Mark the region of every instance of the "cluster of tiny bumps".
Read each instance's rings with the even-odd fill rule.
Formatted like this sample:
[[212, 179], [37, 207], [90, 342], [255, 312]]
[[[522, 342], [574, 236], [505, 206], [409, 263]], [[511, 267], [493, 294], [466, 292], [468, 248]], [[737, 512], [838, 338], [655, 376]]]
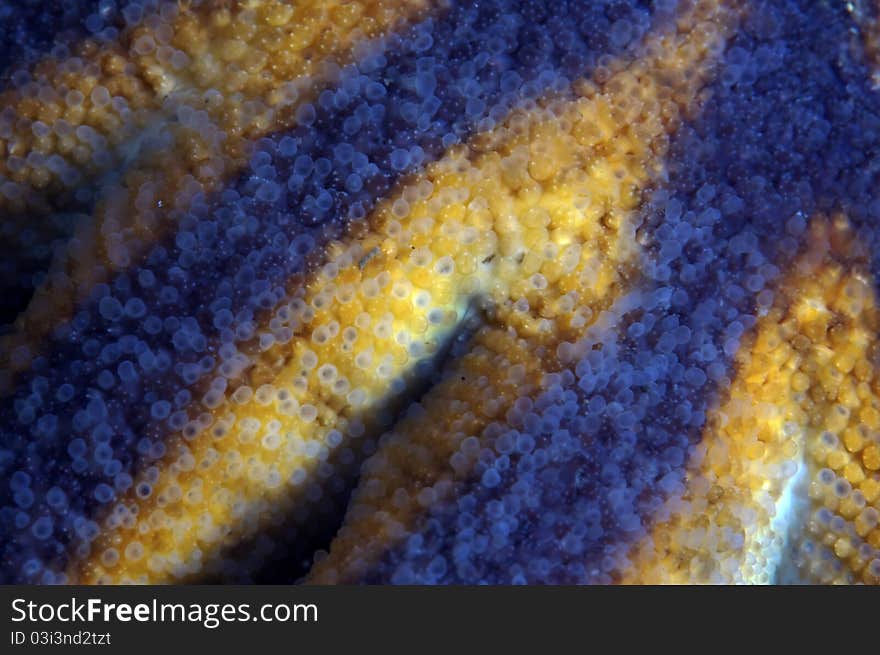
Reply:
[[0, 582], [87, 583], [302, 580], [317, 583], [880, 583], [880, 316], [875, 297], [880, 131], [880, 33], [873, 3], [802, 0], [355, 0], [81, 0], [47, 12], [39, 2], [0, 2], [0, 18], [14, 38], [0, 48], [0, 273]]

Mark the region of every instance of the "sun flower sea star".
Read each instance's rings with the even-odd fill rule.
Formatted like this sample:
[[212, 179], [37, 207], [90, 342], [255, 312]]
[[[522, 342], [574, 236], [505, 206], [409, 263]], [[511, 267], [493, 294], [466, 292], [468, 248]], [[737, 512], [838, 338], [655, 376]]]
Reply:
[[64, 16], [73, 30], [55, 42], [27, 25], [28, 5], [0, 10], [16, 27], [25, 60], [9, 65], [0, 95], [0, 206], [8, 280], [4, 314], [16, 318], [3, 335], [0, 410], [0, 580], [86, 583], [301, 580], [316, 583], [880, 582], [880, 385], [875, 337], [880, 318], [875, 301], [879, 103], [871, 82], [876, 31], [866, 7], [808, 0], [714, 1], [283, 2], [276, 0], [84, 2]]

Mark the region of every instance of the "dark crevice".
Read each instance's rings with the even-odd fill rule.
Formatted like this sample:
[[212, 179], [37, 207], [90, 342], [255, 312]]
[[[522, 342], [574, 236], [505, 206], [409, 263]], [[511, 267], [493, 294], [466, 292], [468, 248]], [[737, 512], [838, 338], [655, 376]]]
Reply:
[[[222, 553], [205, 567], [206, 574], [194, 578], [193, 583], [204, 584], [239, 583], [280, 584], [299, 582], [307, 575], [316, 557], [327, 552], [344, 519], [351, 495], [359, 484], [361, 464], [378, 448], [379, 438], [393, 427], [414, 403], [419, 403], [442, 377], [444, 370], [464, 352], [472, 336], [486, 321], [480, 301], [475, 298], [465, 315], [434, 356], [419, 363], [404, 393], [380, 403], [380, 408], [370, 407], [368, 412], [380, 417], [364, 435], [356, 438], [344, 434], [344, 446], [333, 451], [327, 461], [333, 471], [332, 482], [321, 485], [313, 480], [305, 484], [321, 491], [321, 499], [307, 504], [301, 500], [280, 525], [272, 526]], [[221, 571], [224, 560], [235, 564], [229, 571]], [[309, 512], [301, 512], [306, 505]]]

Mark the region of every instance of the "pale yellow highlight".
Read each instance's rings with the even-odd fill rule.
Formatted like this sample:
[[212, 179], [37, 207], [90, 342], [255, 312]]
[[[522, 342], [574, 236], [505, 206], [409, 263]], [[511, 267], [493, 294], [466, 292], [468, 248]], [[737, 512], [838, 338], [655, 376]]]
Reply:
[[[100, 46], [89, 40], [75, 46], [74, 56], [60, 62], [49, 59], [34, 66], [33, 94], [11, 90], [0, 95], [0, 106], [13, 107], [19, 121], [10, 139], [0, 139], [0, 179], [19, 186], [20, 197], [10, 201], [0, 192], [0, 210], [28, 217], [53, 209], [53, 198], [71, 191], [49, 167], [49, 157], [59, 155], [81, 174], [77, 185], [94, 185], [102, 191], [93, 216], [77, 222], [73, 236], [52, 263], [46, 279], [15, 323], [15, 331], [0, 338], [0, 392], [10, 389], [15, 373], [27, 368], [53, 327], [69, 319], [76, 304], [112, 273], [130, 266], [186, 212], [194, 195], [218, 188], [246, 162], [249, 144], [267, 134], [294, 125], [296, 107], [312, 100], [350, 58], [354, 44], [378, 37], [417, 19], [440, 5], [429, 0], [326, 0], [291, 3], [280, 0], [223, 0], [191, 9], [184, 3], [164, 20], [149, 21], [123, 32], [119, 42]], [[103, 164], [93, 161], [94, 145], [77, 137], [76, 127], [87, 126], [105, 142], [110, 158]], [[93, 102], [95, 91], [126, 101], [131, 114], [125, 121], [112, 105]], [[78, 93], [82, 102], [71, 107], [66, 98]], [[36, 125], [47, 127], [49, 133], [37, 137]], [[51, 222], [44, 222], [42, 231], [51, 232]], [[47, 242], [60, 235], [43, 234]], [[327, 67], [328, 60], [335, 60], [337, 68]]]
[[[705, 436], [688, 468], [686, 493], [668, 500], [651, 535], [634, 550], [626, 582], [665, 583], [879, 582], [863, 546], [880, 547], [880, 533], [876, 521], [880, 492], [878, 449], [880, 442], [880, 383], [875, 356], [880, 317], [869, 277], [868, 255], [842, 215], [830, 220], [814, 218], [804, 251], [775, 292], [775, 303], [744, 342], [736, 358], [737, 374], [728, 397], [709, 418]], [[818, 512], [822, 507], [841, 519], [840, 525], [821, 522]], [[834, 474], [824, 483], [818, 472], [825, 467]], [[849, 492], [842, 496], [834, 490], [841, 481]], [[833, 553], [829, 560], [821, 556], [822, 550]]]
[[634, 218], [642, 190], [663, 175], [660, 159], [681, 115], [698, 109], [693, 99], [704, 85], [737, 12], [700, 3], [690, 23], [683, 19], [680, 29], [651, 39], [641, 60], [613, 64], [611, 77], [601, 85], [586, 81], [575, 83], [571, 97], [545, 99], [534, 107], [515, 110], [500, 127], [449, 153], [379, 207], [364, 235], [328, 247], [326, 265], [296, 293], [295, 299], [274, 317], [294, 332], [290, 342], [271, 346], [210, 412], [212, 426], [196, 435], [170, 437], [169, 452], [148, 501], [129, 496], [109, 518], [86, 560], [70, 566], [71, 578], [82, 582], [157, 582], [190, 579], [231, 545], [245, 539], [307, 504], [300, 485], [314, 477], [338, 430], [347, 446], [369, 432], [382, 408], [409, 384], [415, 364], [433, 355], [457, 328], [468, 306], [479, 301], [493, 319], [543, 346], [577, 338], [595, 310], [607, 305], [639, 274]]

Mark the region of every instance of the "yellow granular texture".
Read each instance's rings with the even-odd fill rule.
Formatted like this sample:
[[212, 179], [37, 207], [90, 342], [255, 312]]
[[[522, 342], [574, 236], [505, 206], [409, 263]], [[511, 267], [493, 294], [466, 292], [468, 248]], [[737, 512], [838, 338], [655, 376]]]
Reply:
[[[582, 116], [571, 131], [589, 130], [591, 135], [577, 140], [598, 154], [589, 167], [568, 173], [581, 179], [593, 201], [586, 205], [552, 187], [543, 186], [541, 204], [553, 206], [564, 221], [532, 208], [512, 218], [501, 234], [516, 235], [516, 247], [499, 249], [517, 265], [504, 275], [513, 280], [507, 296], [493, 296], [486, 313], [491, 325], [477, 332], [470, 351], [446, 369], [441, 382], [393, 430], [383, 436], [379, 451], [364, 467], [343, 524], [326, 558], [317, 561], [308, 578], [313, 583], [357, 582], [388, 549], [407, 536], [413, 520], [434, 504], [455, 495], [456, 485], [468, 481], [483, 443], [473, 448], [469, 458], [457, 453], [466, 438], [484, 439], [485, 427], [504, 418], [518, 400], [533, 399], [556, 381], [558, 372], [577, 359], [579, 336], [636, 282], [633, 211], [646, 181], [662, 173], [654, 163], [662, 157], [665, 132], [673, 130], [677, 123], [659, 118], [691, 111], [682, 87], [701, 83], [709, 44], [721, 36], [699, 20], [679, 34], [647, 43], [646, 51], [659, 53], [618, 70], [598, 89], [590, 85]], [[558, 167], [566, 152], [579, 153], [577, 145], [547, 151], [547, 146], [566, 135], [557, 128], [552, 140], [533, 144], [530, 152], [544, 155], [533, 159], [526, 179], [541, 182], [544, 168]], [[571, 240], [568, 224], [590, 231], [588, 240]], [[599, 204], [594, 201], [611, 190], [618, 194]], [[731, 17], [724, 11], [707, 16], [707, 20]], [[660, 98], [678, 97], [679, 101], [660, 105]], [[524, 254], [516, 250], [524, 239], [529, 248]], [[548, 239], [547, 228], [554, 226], [557, 237]], [[686, 51], [693, 59], [682, 62], [681, 53]], [[538, 232], [522, 237], [524, 227]], [[686, 67], [694, 76], [679, 75]], [[630, 169], [646, 172], [634, 175]]]
[[[310, 1], [293, 3], [276, 0], [218, 0], [192, 8], [186, 3], [166, 4], [161, 10], [122, 32], [116, 43], [99, 44], [89, 39], [74, 45], [71, 56], [60, 61], [50, 57], [33, 66], [28, 84], [0, 93], [0, 104], [15, 113], [9, 136], [0, 139], [0, 176], [20, 187], [12, 199], [0, 193], [0, 209], [9, 211], [47, 208], [51, 195], [108, 171], [139, 136], [133, 132], [167, 120], [166, 129], [175, 130], [173, 116], [184, 105], [205, 113], [207, 122], [225, 135], [215, 144], [197, 129], [186, 129], [176, 140], [179, 145], [174, 157], [190, 173], [210, 163], [212, 157], [239, 157], [244, 143], [292, 120], [290, 108], [322, 74], [321, 68], [330, 58], [343, 62], [356, 42], [376, 36], [417, 16], [431, 5], [423, 0]], [[77, 184], [68, 184], [44, 160], [54, 154], [63, 156], [82, 174]], [[76, 132], [80, 126], [90, 128], [117, 157], [94, 159], [94, 152], [102, 148]], [[116, 105], [121, 102], [129, 111], [120, 111]]]
[[[804, 286], [813, 293], [816, 303], [800, 302], [796, 318], [804, 325], [803, 334], [811, 343], [803, 358], [798, 383], [805, 412], [810, 419], [804, 454], [810, 477], [804, 494], [810, 499], [790, 537], [791, 570], [783, 571], [783, 579], [821, 583], [880, 583], [880, 560], [870, 558], [871, 549], [880, 548], [880, 530], [877, 525], [880, 506], [880, 421], [880, 369], [878, 365], [876, 336], [880, 327], [880, 317], [868, 267], [870, 254], [849, 230], [844, 217], [837, 217], [829, 237], [832, 262], [823, 267], [811, 261], [806, 265], [804, 274], [812, 277]], [[807, 347], [802, 338], [797, 345]]]
[[[82, 582], [152, 582], [184, 580], [212, 565], [226, 548], [309, 505], [308, 482], [333, 476], [323, 465], [335, 448], [352, 447], [376, 432], [388, 408], [411, 384], [417, 364], [438, 354], [475, 301], [504, 329], [488, 331], [483, 338], [498, 365], [533, 358], [522, 372], [522, 382], [549, 366], [534, 347], [552, 345], [547, 354], [565, 361], [574, 353], [556, 352], [566, 337], [576, 339], [595, 311], [613, 301], [638, 269], [634, 216], [643, 188], [662, 173], [658, 163], [668, 138], [703, 83], [724, 36], [718, 24], [731, 15], [720, 9], [678, 31], [654, 38], [648, 56], [627, 66], [621, 61], [601, 87], [587, 81], [575, 84], [570, 98], [549, 98], [536, 105], [514, 110], [502, 126], [453, 151], [408, 182], [376, 211], [366, 227], [327, 248], [325, 262], [273, 317], [277, 327], [290, 326], [291, 340], [268, 347], [229, 388], [210, 391], [202, 401], [207, 409], [199, 426], [170, 437], [164, 463], [141, 474], [133, 489], [150, 486], [149, 498], [131, 492], [104, 521], [102, 535], [69, 569], [70, 579]], [[460, 364], [474, 375], [484, 372], [492, 355], [475, 353]], [[445, 385], [442, 389], [461, 394], [460, 385]]]
[[[53, 262], [46, 280], [37, 290], [27, 310], [17, 318], [14, 332], [0, 340], [0, 389], [8, 387], [15, 372], [28, 367], [31, 357], [9, 357], [24, 345], [33, 356], [53, 327], [70, 316], [75, 303], [112, 272], [129, 266], [185, 212], [194, 196], [220, 187], [246, 161], [248, 145], [263, 135], [293, 125], [297, 106], [314, 99], [334, 69], [327, 61], [343, 64], [350, 59], [352, 46], [417, 19], [436, 5], [428, 0], [382, 0], [285, 2], [281, 0], [218, 1], [193, 9], [184, 4], [168, 7], [123, 32], [117, 42], [101, 46], [88, 40], [76, 45], [72, 55], [61, 62], [50, 58], [35, 65], [27, 85], [0, 93], [0, 105], [13, 115], [10, 137], [0, 139], [0, 212], [31, 222], [37, 214], [63, 205], [75, 188], [90, 184], [102, 190], [93, 216], [77, 225], [68, 246]], [[44, 240], [52, 241], [52, 224], [44, 221]]]
[[[597, 285], [620, 274], [615, 252], [630, 252], [631, 232], [597, 239], [595, 223], [572, 221], [571, 213], [558, 211], [560, 205], [570, 207], [581, 189], [568, 173], [589, 166], [586, 157], [593, 145], [579, 147], [576, 138], [559, 130], [557, 126], [593, 124], [592, 103], [584, 99], [572, 102], [556, 101], [530, 112], [520, 111], [511, 116], [503, 138], [484, 154], [460, 148], [432, 166], [379, 209], [367, 236], [329, 246], [327, 263], [301, 290], [281, 319], [295, 331], [291, 342], [268, 349], [247, 373], [246, 391], [231, 390], [213, 413], [213, 425], [229, 426], [219, 442], [210, 430], [182, 446], [197, 463], [209, 450], [217, 452], [218, 463], [196, 474], [165, 467], [155, 490], [156, 498], [186, 497], [194, 483], [214, 493], [190, 509], [177, 502], [179, 516], [172, 515], [168, 508], [140, 508], [136, 526], [116, 548], [122, 552], [134, 536], [152, 556], [148, 562], [122, 560], [117, 574], [133, 579], [158, 579], [170, 569], [155, 562], [172, 562], [208, 545], [199, 521], [213, 528], [225, 525], [236, 541], [262, 525], [266, 517], [238, 526], [235, 506], [252, 518], [282, 511], [291, 504], [304, 502], [287, 481], [298, 468], [309, 474], [317, 463], [302, 451], [308, 442], [323, 443], [329, 431], [338, 430], [351, 440], [352, 424], [367, 424], [386, 399], [409, 385], [409, 374], [417, 362], [433, 356], [460, 321], [474, 297], [503, 305], [519, 287], [520, 267], [538, 238], [558, 248], [575, 245], [571, 271], [557, 268], [554, 256], [527, 276], [556, 274], [552, 281], [578, 270], [580, 261], [599, 260]], [[557, 167], [543, 174], [551, 192], [544, 192], [528, 175], [530, 146], [550, 154]], [[603, 186], [596, 200], [622, 207], [619, 186]], [[157, 513], [163, 518], [148, 521], [157, 528], [143, 535], [140, 528]], [[530, 221], [536, 213], [553, 218], [546, 224]], [[267, 404], [260, 401], [259, 390], [270, 384]], [[644, 176], [644, 171], [623, 169], [631, 176]], [[118, 529], [108, 542], [123, 538]], [[229, 399], [249, 396], [243, 404]]]
[[880, 321], [868, 273], [867, 253], [853, 235], [844, 216], [829, 220], [818, 218], [811, 225], [807, 246], [774, 296], [775, 302], [737, 355], [737, 375], [727, 400], [712, 414], [696, 458], [690, 463], [685, 495], [669, 500], [651, 537], [636, 547], [627, 582], [668, 583], [878, 582], [880, 562], [869, 562], [862, 544], [880, 545], [877, 505], [880, 498], [880, 463], [876, 459], [880, 422], [875, 338]]
[[407, 536], [413, 518], [454, 494], [457, 486], [470, 473], [482, 446], [467, 450], [467, 454], [456, 455], [465, 440], [473, 436], [479, 437], [490, 423], [504, 420], [505, 414], [518, 399], [537, 396], [549, 379], [545, 361], [555, 358], [552, 351], [503, 327], [486, 326], [474, 335], [467, 353], [453, 363], [444, 374], [443, 378], [419, 404], [410, 407], [401, 422], [380, 440], [380, 450], [361, 469], [360, 483], [350, 502], [343, 525], [335, 537], [328, 556], [316, 562], [309, 575], [309, 582], [325, 584], [357, 582], [388, 548]]

